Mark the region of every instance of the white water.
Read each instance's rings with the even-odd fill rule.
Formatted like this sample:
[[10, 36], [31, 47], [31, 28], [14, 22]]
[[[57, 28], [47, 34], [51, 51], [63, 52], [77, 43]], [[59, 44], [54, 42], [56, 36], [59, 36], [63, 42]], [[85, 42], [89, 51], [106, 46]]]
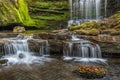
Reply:
[[64, 54], [64, 60], [71, 60], [78, 61], [82, 62], [80, 61], [87, 62], [104, 62], [107, 60], [102, 59], [102, 55], [101, 50], [99, 45], [94, 43], [87, 40], [77, 38], [77, 36], [76, 35], [72, 35], [72, 41], [69, 41], [65, 43], [63, 52]]
[[101, 5], [101, 0], [69, 0], [70, 8], [70, 20], [68, 22], [68, 26], [73, 25], [71, 24], [79, 25], [84, 22], [92, 21], [95, 20], [93, 21], [98, 21], [102, 18], [100, 17], [106, 17], [107, 15], [107, 0], [104, 0], [105, 8], [104, 7], [105, 13], [104, 15], [101, 15], [102, 10], [101, 12], [101, 10], [102, 6], [101, 8], [102, 3]]
[[[41, 56], [35, 56], [33, 52], [30, 52], [28, 44], [28, 40], [32, 39], [31, 35], [30, 37], [26, 37], [22, 39], [20, 39], [20, 36], [15, 37], [17, 38], [2, 39], [4, 40], [8, 40], [12, 42], [8, 43], [5, 44], [3, 50], [4, 48], [4, 52], [5, 56], [1, 59], [6, 59], [9, 61], [7, 63], [8, 65], [13, 64], [28, 64], [39, 63], [43, 63], [44, 61], [48, 61], [52, 60], [44, 56], [46, 55], [48, 54], [44, 54], [45, 49], [44, 51], [45, 47], [47, 51], [47, 47], [49, 46], [44, 46], [41, 42], [40, 49], [39, 51]], [[49, 44], [47, 42], [46, 40], [46, 44]]]

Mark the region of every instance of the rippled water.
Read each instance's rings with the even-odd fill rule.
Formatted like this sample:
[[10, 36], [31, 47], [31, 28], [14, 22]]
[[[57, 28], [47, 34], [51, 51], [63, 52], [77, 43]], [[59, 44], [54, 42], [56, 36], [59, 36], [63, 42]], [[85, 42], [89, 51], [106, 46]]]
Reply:
[[[61, 59], [56, 59], [50, 62], [45, 62], [45, 63], [41, 65], [42, 64], [34, 64], [28, 65], [18, 64], [9, 66], [5, 66], [0, 68], [0, 80], [90, 80], [90, 79], [83, 79], [80, 77], [74, 74], [73, 71], [80, 65], [81, 65], [80, 63], [72, 62], [73, 61], [69, 62], [66, 62]], [[108, 60], [109, 62], [109, 66], [107, 66], [108, 72], [107, 71], [107, 76], [105, 78], [101, 79], [94, 79], [95, 80], [120, 80], [120, 60], [116, 60], [114, 59], [112, 60]], [[92, 78], [91, 80], [94, 80]]]

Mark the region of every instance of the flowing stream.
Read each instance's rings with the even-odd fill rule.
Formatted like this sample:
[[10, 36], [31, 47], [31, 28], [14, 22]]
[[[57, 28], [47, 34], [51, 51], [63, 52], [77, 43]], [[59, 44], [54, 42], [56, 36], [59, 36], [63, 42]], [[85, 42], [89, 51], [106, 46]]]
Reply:
[[3, 56], [3, 59], [7, 59], [8, 61], [8, 65], [11, 64], [22, 64], [20, 63], [27, 64], [38, 63], [42, 63], [44, 61], [50, 61], [49, 59], [45, 57], [47, 55], [48, 57], [48, 52], [47, 54], [48, 50], [48, 42], [46, 41], [42, 42], [41, 40], [41, 42], [39, 46], [40, 46], [39, 52], [40, 56], [36, 56], [35, 57], [34, 52], [31, 52], [28, 45], [28, 40], [31, 40], [32, 39], [31, 35], [30, 37], [26, 37], [22, 39], [17, 38], [19, 37], [14, 38], [2, 39], [5, 40], [11, 41], [9, 43], [5, 43], [3, 47], [3, 52], [5, 56]]

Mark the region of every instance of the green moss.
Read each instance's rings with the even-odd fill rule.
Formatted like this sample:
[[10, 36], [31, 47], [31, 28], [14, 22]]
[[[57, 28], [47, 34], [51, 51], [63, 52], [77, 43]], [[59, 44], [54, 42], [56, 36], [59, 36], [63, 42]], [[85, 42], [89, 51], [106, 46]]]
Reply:
[[87, 29], [98, 28], [100, 26], [96, 23], [98, 22], [93, 21], [91, 22], [86, 22], [80, 25], [81, 28], [83, 29]]
[[17, 2], [14, 0], [11, 1], [11, 0], [6, 1], [2, 0], [0, 3], [1, 5], [2, 3], [2, 7], [0, 9], [0, 22], [1, 20], [0, 24], [1, 26], [6, 25], [13, 23], [20, 23], [21, 25], [30, 26], [36, 24], [34, 22], [30, 17], [28, 12], [28, 8], [26, 2], [23, 0], [18, 0]]
[[68, 29], [72, 31], [75, 30], [80, 29], [80, 26], [69, 26]]
[[68, 9], [69, 4], [68, 3], [67, 1], [61, 1], [63, 2], [58, 1], [54, 2], [50, 1], [36, 1], [35, 3], [31, 4], [30, 5], [34, 7], [36, 7], [42, 9]]
[[62, 26], [63, 28], [66, 24], [67, 25], [68, 16], [70, 15], [68, 15], [69, 11], [68, 7], [69, 3], [68, 5], [67, 1], [52, 1], [54, 2], [50, 1], [44, 1], [38, 0], [29, 4], [29, 10], [31, 17], [31, 18], [36, 19], [36, 21], [35, 19], [37, 25], [36, 26], [36, 27], [42, 29], [40, 28], [45, 29], [56, 29]]
[[24, 0], [18, 0], [19, 9], [18, 7], [19, 14], [18, 12], [18, 14], [21, 21], [24, 25], [29, 26], [34, 25], [34, 23], [32, 19], [30, 17], [28, 12], [28, 8], [27, 5]]
[[87, 22], [83, 23], [79, 26], [77, 26], [73, 24], [73, 25], [68, 27], [68, 29], [73, 31], [74, 30], [83, 29], [88, 30], [86, 29], [99, 28], [99, 24], [98, 26], [97, 22], [93, 21], [91, 22]]
[[92, 28], [94, 29], [86, 30], [86, 34], [89, 35], [96, 35], [100, 34], [100, 31], [98, 29]]
[[24, 33], [27, 35], [32, 34], [36, 34], [44, 32], [51, 32], [53, 30], [28, 30]]
[[100, 31], [98, 29], [94, 28], [92, 29], [84, 30], [86, 29], [79, 30], [75, 30], [76, 34], [85, 35], [96, 35], [100, 34]]

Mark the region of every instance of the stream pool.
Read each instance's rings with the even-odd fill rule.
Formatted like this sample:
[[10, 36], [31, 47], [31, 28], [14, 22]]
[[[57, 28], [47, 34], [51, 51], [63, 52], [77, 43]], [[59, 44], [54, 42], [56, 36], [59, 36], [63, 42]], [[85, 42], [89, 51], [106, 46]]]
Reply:
[[56, 57], [54, 57], [55, 59], [49, 62], [44, 62], [44, 64], [33, 64], [27, 65], [23, 64], [19, 64], [1, 67], [0, 70], [0, 80], [120, 80], [120, 59], [108, 59], [107, 73], [106, 77], [105, 77], [102, 79], [84, 79], [77, 75], [73, 72], [80, 64], [81, 63], [71, 62], [73, 61], [68, 62], [64, 61], [60, 58]]

